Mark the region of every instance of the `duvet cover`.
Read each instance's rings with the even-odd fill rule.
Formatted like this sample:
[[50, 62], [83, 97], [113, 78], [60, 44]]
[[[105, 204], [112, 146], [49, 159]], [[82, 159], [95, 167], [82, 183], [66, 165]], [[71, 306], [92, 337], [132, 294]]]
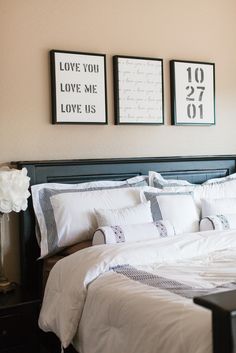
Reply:
[[236, 231], [227, 231], [211, 231], [185, 234], [176, 236], [134, 243], [124, 243], [94, 246], [80, 251], [58, 262], [51, 271], [46, 288], [39, 320], [40, 327], [45, 331], [52, 331], [59, 337], [64, 348], [72, 343], [80, 353], [212, 353], [211, 318], [211, 311], [193, 304], [193, 297], [211, 293], [236, 289]]

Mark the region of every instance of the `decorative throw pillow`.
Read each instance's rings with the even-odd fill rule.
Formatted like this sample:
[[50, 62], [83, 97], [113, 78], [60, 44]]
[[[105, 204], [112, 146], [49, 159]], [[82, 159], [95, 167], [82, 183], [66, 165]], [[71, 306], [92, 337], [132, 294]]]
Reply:
[[148, 223], [153, 221], [150, 204], [150, 201], [142, 203], [135, 206], [126, 208], [116, 209], [95, 209], [95, 214], [98, 226], [99, 227], [117, 225], [135, 224], [144, 223]]
[[168, 221], [159, 221], [155, 222], [140, 224], [126, 225], [122, 225], [106, 226], [98, 228], [95, 232], [93, 238], [93, 245], [108, 244], [120, 243], [129, 242], [135, 242], [153, 239], [162, 237], [173, 236], [175, 235], [175, 231], [173, 225]]
[[142, 201], [151, 201], [151, 208], [153, 219], [154, 221], [163, 220], [169, 220], [173, 225], [175, 229], [176, 234], [191, 232], [195, 232], [199, 231], [200, 211], [197, 207], [191, 192], [175, 193], [157, 193], [149, 192], [145, 191], [141, 191], [141, 197]]
[[236, 229], [236, 214], [222, 214], [218, 215], [214, 215], [203, 218], [200, 223], [200, 229], [201, 231], [214, 230], [223, 230]]

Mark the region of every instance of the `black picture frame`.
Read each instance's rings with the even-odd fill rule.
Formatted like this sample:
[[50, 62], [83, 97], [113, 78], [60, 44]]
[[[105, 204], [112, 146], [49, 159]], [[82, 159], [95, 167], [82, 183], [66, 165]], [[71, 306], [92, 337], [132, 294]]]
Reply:
[[214, 63], [194, 61], [176, 60], [171, 60], [170, 63], [171, 110], [172, 121], [172, 125], [195, 125], [204, 126], [215, 125], [215, 65]]
[[89, 53], [73, 51], [55, 50], [50, 50], [51, 87], [52, 113], [52, 124], [107, 124], [107, 94], [106, 71], [106, 54]]
[[164, 125], [164, 91], [163, 68], [163, 59], [158, 58], [140, 57], [135, 56], [115, 55], [113, 58], [113, 71], [114, 93], [115, 125]]

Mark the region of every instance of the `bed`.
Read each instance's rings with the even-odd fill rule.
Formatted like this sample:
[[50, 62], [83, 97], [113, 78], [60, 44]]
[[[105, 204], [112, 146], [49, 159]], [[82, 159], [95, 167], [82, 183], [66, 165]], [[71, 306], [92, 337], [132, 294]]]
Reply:
[[[96, 180], [114, 180], [118, 181], [147, 174], [151, 170], [160, 172], [166, 179], [185, 179], [192, 183], [200, 184], [212, 178], [222, 178], [236, 172], [236, 156], [206, 156], [204, 157], [174, 157], [152, 158], [116, 159], [86, 160], [17, 162], [18, 168], [26, 167], [31, 180], [31, 186], [43, 183], [65, 183], [70, 184], [81, 183]], [[200, 308], [205, 316], [204, 321], [212, 321], [213, 334], [212, 338], [214, 353], [222, 352], [227, 353], [236, 351], [235, 338], [236, 334], [235, 323], [235, 314], [236, 302], [234, 290], [221, 293], [190, 297], [194, 302], [213, 311], [212, 317], [209, 311]], [[42, 296], [43, 278], [43, 261], [35, 261], [39, 256], [39, 248], [35, 236], [35, 222], [31, 199], [28, 210], [21, 214], [21, 269], [23, 286], [37, 296]], [[119, 269], [119, 263], [114, 263], [112, 276], [106, 280], [112, 282], [117, 289], [127, 286], [127, 278], [132, 276], [133, 267]], [[86, 301], [88, 306], [94, 302], [94, 293], [100, 293], [101, 299], [105, 294], [101, 289], [106, 287], [104, 280], [109, 272], [92, 282], [90, 293]], [[69, 262], [71, 257], [74, 259], [84, 253], [95, 252], [90, 250], [78, 251], [57, 264]], [[85, 337], [89, 329], [85, 320], [86, 314], [84, 315], [80, 333]], [[130, 249], [130, 244], [126, 244], [123, 257], [131, 258]], [[56, 261], [69, 253], [61, 252], [57, 257]], [[151, 252], [152, 244], [146, 251]], [[212, 240], [212, 250], [216, 244]], [[187, 267], [186, 262], [179, 265]], [[207, 337], [212, 335], [206, 330]], [[47, 272], [52, 268], [48, 264]], [[153, 292], [153, 285], [148, 289]], [[190, 317], [190, 323], [194, 319]], [[145, 272], [143, 268], [139, 270]], [[122, 269], [123, 273], [119, 273]], [[210, 345], [212, 345], [210, 337]]]

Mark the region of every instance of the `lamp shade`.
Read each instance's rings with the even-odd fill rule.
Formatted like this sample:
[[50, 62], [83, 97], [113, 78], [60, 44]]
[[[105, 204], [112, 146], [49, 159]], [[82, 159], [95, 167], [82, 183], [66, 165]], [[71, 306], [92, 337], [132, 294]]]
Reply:
[[2, 167], [4, 168], [0, 168], [0, 213], [9, 213], [12, 211], [18, 212], [22, 210], [26, 210], [28, 204], [27, 199], [30, 195], [29, 190], [28, 192], [30, 178], [27, 175], [27, 169], [23, 168], [22, 170], [13, 169], [6, 167]]

